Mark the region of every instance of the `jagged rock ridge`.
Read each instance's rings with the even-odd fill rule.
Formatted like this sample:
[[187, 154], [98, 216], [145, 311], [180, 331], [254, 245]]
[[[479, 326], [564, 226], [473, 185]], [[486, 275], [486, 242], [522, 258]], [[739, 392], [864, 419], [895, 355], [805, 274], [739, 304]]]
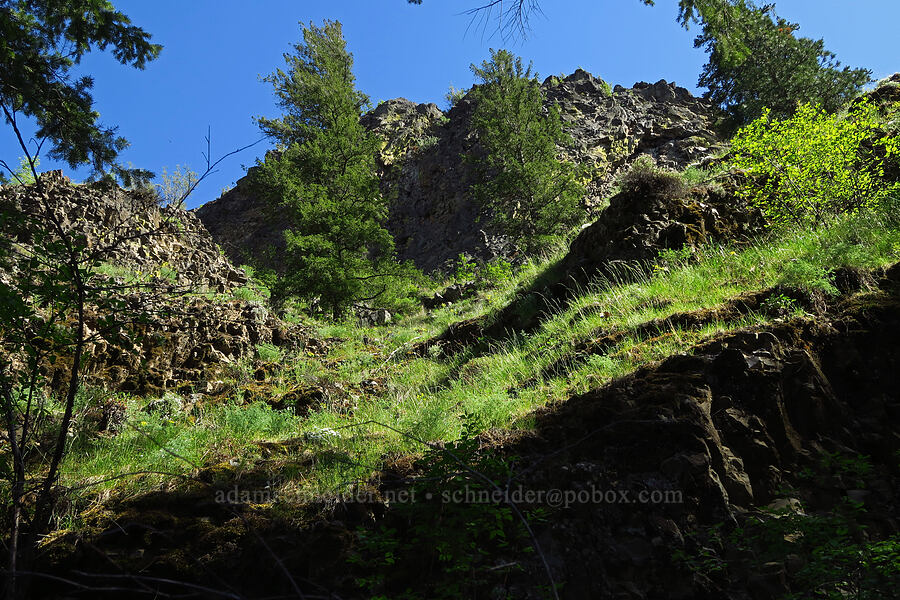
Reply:
[[[461, 253], [485, 259], [515, 253], [514, 241], [503, 238], [480, 212], [471, 195], [472, 169], [461, 156], [474, 150], [476, 141], [469, 125], [473, 102], [467, 95], [445, 114], [434, 104], [417, 104], [401, 98], [384, 102], [363, 118], [364, 125], [384, 138], [379, 159], [384, 192], [392, 198], [388, 227], [395, 237], [400, 258], [413, 261], [426, 272], [444, 267]], [[550, 77], [543, 84], [548, 101], [557, 103], [574, 145], [561, 150], [571, 158], [589, 167], [592, 177], [585, 200], [586, 218], [608, 193], [615, 175], [642, 153], [650, 155], [661, 165], [679, 169], [708, 157], [723, 146], [713, 127], [716, 111], [710, 103], [692, 96], [687, 90], [661, 80], [654, 84], [638, 83], [631, 90], [618, 86], [612, 91], [605, 82], [580, 69], [564, 79]], [[220, 198], [197, 209], [197, 215], [235, 263], [263, 256], [266, 246], [282, 244], [282, 225], [252, 193], [246, 179]]]
[[[93, 267], [124, 302], [119, 319], [128, 329], [128, 341], [100, 334], [107, 312], [89, 304], [86, 308], [87, 361], [82, 374], [85, 383], [110, 389], [143, 393], [158, 393], [172, 389], [217, 392], [221, 368], [246, 356], [253, 356], [257, 344], [304, 346], [306, 333], [277, 319], [262, 303], [235, 298], [234, 292], [248, 283], [247, 276], [224, 256], [196, 216], [179, 208], [159, 206], [153, 194], [128, 191], [106, 184], [74, 185], [58, 171], [42, 174], [39, 184], [0, 188], [0, 201], [36, 215], [48, 208], [59, 227], [73, 237], [84, 235], [88, 252], [98, 251], [99, 267]], [[67, 357], [46, 368], [44, 374], [51, 388], [58, 389], [67, 381]], [[23, 262], [13, 259], [6, 269], [0, 268], [0, 283], [27, 276]], [[16, 254], [27, 257], [30, 233], [23, 231], [15, 241], [23, 248]]]
[[89, 248], [109, 248], [103, 253], [102, 262], [136, 272], [150, 273], [162, 266], [168, 267], [176, 285], [190, 285], [194, 290], [224, 293], [248, 283], [245, 273], [233, 265], [219, 250], [200, 220], [192, 213], [177, 208], [160, 206], [152, 194], [127, 191], [105, 183], [74, 185], [59, 170], [41, 174], [41, 186], [7, 186], [2, 189], [0, 201], [9, 202], [25, 210], [35, 211], [38, 206], [49, 206], [61, 229], [85, 236]]

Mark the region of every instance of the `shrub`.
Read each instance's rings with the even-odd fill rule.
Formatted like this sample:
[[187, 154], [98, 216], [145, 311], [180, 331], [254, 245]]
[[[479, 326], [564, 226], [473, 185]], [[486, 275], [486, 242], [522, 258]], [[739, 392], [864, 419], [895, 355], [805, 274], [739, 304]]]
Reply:
[[512, 264], [507, 260], [498, 257], [484, 264], [479, 273], [479, 279], [490, 286], [498, 286], [510, 282], [514, 274]]
[[480, 288], [495, 287], [507, 283], [513, 279], [514, 272], [512, 264], [502, 257], [496, 257], [488, 261], [475, 260], [463, 253], [460, 253], [454, 266], [453, 277], [457, 282], [464, 283], [473, 282]]
[[450, 84], [448, 91], [445, 95], [445, 99], [447, 103], [447, 108], [450, 109], [454, 107], [469, 91], [465, 89], [458, 89], [451, 85]]
[[779, 293], [771, 295], [762, 302], [761, 309], [766, 313], [781, 316], [788, 316], [800, 310], [800, 307], [796, 301], [787, 295]]
[[652, 158], [646, 155], [642, 155], [634, 161], [630, 169], [623, 173], [617, 180], [617, 184], [621, 192], [628, 195], [641, 196], [679, 197], [684, 195], [688, 189], [684, 180], [678, 173], [655, 166]]
[[173, 206], [178, 207], [182, 206], [185, 200], [199, 183], [200, 177], [196, 172], [185, 166], [176, 165], [175, 169], [170, 174], [165, 166], [160, 176], [161, 182], [154, 185], [159, 198], [159, 203], [163, 206]]
[[454, 273], [454, 278], [458, 281], [464, 282], [475, 280], [477, 262], [463, 253], [460, 253], [455, 264]]
[[792, 118], [781, 120], [772, 119], [769, 111], [739, 132], [732, 141], [733, 165], [748, 171], [754, 181], [740, 192], [761, 209], [773, 224], [805, 224], [822, 223], [831, 215], [852, 212], [877, 205], [898, 185], [887, 182], [884, 176], [884, 159], [897, 156], [899, 149], [897, 139], [880, 133], [877, 109], [867, 102], [857, 102], [846, 116], [830, 115], [817, 106], [807, 104], [800, 107]]
[[[19, 167], [13, 172], [11, 172], [12, 178], [11, 183], [18, 185], [29, 185], [35, 183], [34, 175], [31, 169], [31, 165], [26, 157], [19, 157]], [[37, 156], [33, 158], [35, 170], [40, 164], [40, 160]], [[0, 183], [7, 181], [4, 176], [4, 180], [0, 180]]]
[[264, 302], [268, 296], [267, 289], [265, 293], [263, 288], [257, 288], [249, 286], [242, 286], [244, 287], [237, 288], [233, 290], [232, 295], [234, 299], [252, 302]]

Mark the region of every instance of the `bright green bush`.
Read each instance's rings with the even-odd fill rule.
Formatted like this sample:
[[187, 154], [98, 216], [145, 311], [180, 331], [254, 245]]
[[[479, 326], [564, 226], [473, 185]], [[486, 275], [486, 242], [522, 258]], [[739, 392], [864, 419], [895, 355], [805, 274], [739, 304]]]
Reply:
[[454, 278], [458, 281], [462, 282], [475, 280], [476, 275], [476, 270], [477, 264], [475, 260], [463, 253], [460, 253], [455, 264], [454, 274]]
[[830, 216], [875, 206], [898, 186], [884, 178], [884, 161], [900, 152], [897, 138], [881, 134], [877, 109], [866, 102], [859, 102], [844, 116], [828, 114], [816, 105], [801, 105], [793, 117], [783, 120], [773, 120], [769, 112], [739, 131], [732, 141], [733, 165], [748, 171], [754, 180], [741, 192], [758, 206], [774, 224], [799, 224], [822, 223]]
[[480, 279], [490, 286], [496, 286], [506, 284], [512, 280], [514, 276], [514, 272], [512, 264], [508, 261], [499, 257], [484, 264], [480, 273]]
[[514, 271], [512, 264], [502, 257], [497, 257], [489, 261], [474, 260], [463, 253], [460, 253], [455, 264], [453, 276], [457, 282], [474, 282], [481, 288], [494, 287], [508, 283], [513, 279]]

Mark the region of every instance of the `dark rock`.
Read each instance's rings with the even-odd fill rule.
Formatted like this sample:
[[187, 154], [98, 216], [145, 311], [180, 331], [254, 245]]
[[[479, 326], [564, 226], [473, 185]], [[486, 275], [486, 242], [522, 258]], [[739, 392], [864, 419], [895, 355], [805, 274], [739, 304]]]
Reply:
[[427, 309], [433, 309], [443, 305], [460, 301], [471, 297], [477, 293], [478, 289], [477, 285], [473, 282], [467, 282], [463, 283], [454, 283], [432, 297], [423, 299], [423, 306]]
[[609, 206], [594, 223], [582, 230], [573, 242], [561, 265], [565, 278], [583, 282], [596, 275], [622, 275], [623, 264], [647, 262], [655, 259], [661, 250], [680, 249], [685, 245], [695, 247], [717, 240], [741, 241], [749, 239], [762, 230], [764, 223], [761, 214], [750, 209], [733, 192], [734, 184], [726, 188], [720, 185], [700, 187], [682, 193], [670, 193], [657, 189], [639, 189], [620, 193], [612, 198]]
[[[497, 230], [476, 204], [469, 189], [475, 178], [473, 168], [461, 156], [479, 151], [470, 125], [473, 103], [467, 95], [445, 114], [432, 104], [419, 105], [402, 98], [386, 101], [362, 118], [365, 126], [385, 140], [379, 159], [383, 191], [393, 199], [387, 225], [394, 237], [400, 258], [412, 260], [425, 271], [446, 270], [461, 252], [485, 261], [498, 256], [518, 260], [516, 244]], [[557, 104], [574, 145], [561, 149], [569, 158], [587, 167], [591, 174], [585, 201], [585, 218], [607, 197], [615, 176], [638, 156], [646, 153], [662, 166], [679, 168], [708, 159], [724, 146], [713, 128], [717, 110], [711, 103], [692, 97], [688, 91], [664, 81], [653, 84], [637, 83], [632, 90], [617, 85], [611, 93], [606, 83], [581, 69], [563, 79], [551, 76], [542, 84], [549, 104]], [[232, 260], [241, 264], [252, 258], [265, 260], [267, 246], [282, 247], [284, 224], [254, 197], [247, 178], [220, 198], [197, 209], [196, 213]], [[688, 232], [671, 233], [685, 237]]]
[[[93, 336], [85, 352], [89, 358], [82, 372], [83, 382], [113, 390], [150, 394], [195, 387], [204, 390], [207, 381], [219, 379], [218, 371], [238, 359], [255, 354], [255, 344], [303, 345], [309, 336], [299, 327], [282, 323], [260, 304], [226, 297], [248, 282], [247, 275], [222, 255], [206, 229], [194, 214], [174, 207], [159, 207], [157, 197], [146, 192], [122, 190], [110, 183], [74, 185], [58, 172], [42, 173], [40, 185], [3, 187], [0, 191], [0, 202], [9, 203], [34, 214], [43, 214], [43, 206], [51, 210], [58, 225], [74, 236], [83, 235], [89, 248], [109, 247], [98, 259], [102, 266], [130, 272], [130, 277], [141, 277], [148, 290], [128, 286], [127, 277], [98, 275], [96, 280], [121, 286], [117, 293], [123, 303], [122, 314], [141, 316], [125, 318], [130, 340], [95, 334], [102, 329], [109, 311], [88, 305], [85, 313], [86, 336]], [[64, 383], [69, 358], [62, 357], [46, 368], [50, 388], [59, 391]], [[0, 270], [0, 282], [21, 275], [21, 269], [14, 261], [9, 270]], [[12, 232], [20, 244], [27, 245], [26, 232]], [[227, 295], [223, 298], [208, 294], [213, 291]]]
[[[728, 578], [712, 573], [700, 580], [683, 571], [664, 571], [665, 559], [651, 549], [673, 549], [663, 541], [677, 532], [687, 546], [693, 533], [714, 525], [727, 531], [747, 517], [747, 512], [766, 507], [764, 514], [801, 511], [802, 506], [821, 504], [830, 496], [834, 507], [846, 497], [863, 502], [884, 536], [897, 534], [896, 505], [886, 477], [873, 475], [866, 490], [847, 488], [848, 482], [835, 478], [814, 483], [796, 475], [809, 465], [824, 460], [824, 451], [866, 455], [881, 473], [892, 472], [895, 450], [886, 439], [897, 441], [894, 422], [888, 415], [900, 373], [895, 345], [900, 334], [900, 288], [886, 288], [861, 306], [847, 298], [814, 319], [798, 319], [764, 330], [757, 328], [733, 333], [694, 349], [693, 356], [674, 357], [548, 410], [534, 424], [534, 434], [504, 449], [526, 476], [518, 480], [531, 489], [577, 489], [582, 486], [629, 487], [648, 480], [666, 481], [682, 494], [682, 503], [647, 506], [590, 506], [590, 510], [568, 509], [535, 533], [557, 554], [556, 579], [565, 582], [563, 597], [614, 597], [625, 583], [636, 585], [636, 598], [778, 598], [790, 593], [789, 578], [803, 568], [805, 559], [795, 554], [745, 570], [736, 565], [752, 565], [754, 556], [721, 547], [705, 547], [704, 556], [729, 560]], [[570, 468], [587, 462], [595, 466], [588, 471]], [[795, 489], [797, 496], [784, 496], [784, 489]]]

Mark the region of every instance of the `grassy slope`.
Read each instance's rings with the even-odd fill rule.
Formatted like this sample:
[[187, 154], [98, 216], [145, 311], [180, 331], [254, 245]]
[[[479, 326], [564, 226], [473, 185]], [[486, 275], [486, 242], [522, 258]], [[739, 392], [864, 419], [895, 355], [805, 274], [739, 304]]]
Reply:
[[[492, 345], [488, 340], [452, 356], [413, 357], [406, 352], [412, 343], [435, 336], [454, 321], [495, 313], [512, 299], [517, 288], [528, 286], [553, 259], [529, 265], [503, 287], [481, 292], [478, 297], [385, 327], [363, 328], [346, 325], [318, 325], [322, 338], [332, 338], [327, 352], [284, 357], [264, 386], [273, 395], [312, 385], [326, 389], [325, 400], [304, 418], [259, 402], [243, 405], [236, 400], [198, 405], [192, 411], [144, 412], [147, 400], [128, 398], [128, 424], [119, 436], [76, 436], [63, 473], [63, 483], [79, 488], [84, 501], [112, 491], [131, 494], [180, 482], [170, 475], [148, 474], [110, 478], [131, 472], [156, 471], [191, 477], [203, 470], [238, 478], [242, 472], [270, 471], [284, 478], [280, 490], [293, 499], [344, 492], [375, 474], [388, 460], [423, 450], [418, 440], [455, 440], [465, 426], [481, 429], [527, 427], [532, 409], [557, 402], [670, 355], [688, 351], [694, 344], [720, 332], [769, 321], [803, 309], [785, 296], [775, 295], [758, 309], [722, 319], [712, 311], [695, 326], [687, 328], [664, 323], [662, 332], [646, 324], [678, 314], [716, 308], [742, 293], [781, 285], [835, 293], [828, 274], [840, 267], [878, 268], [900, 260], [900, 211], [893, 210], [841, 218], [827, 227], [811, 231], [790, 231], [745, 247], [707, 247], [691, 259], [662, 261], [637, 282], [598, 281], [578, 293], [570, 306], [562, 307], [529, 336], [514, 336]], [[251, 376], [258, 365], [246, 363], [234, 367], [231, 398], [243, 398], [242, 388], [261, 385]], [[601, 352], [591, 351], [592, 342], [612, 332]]]

